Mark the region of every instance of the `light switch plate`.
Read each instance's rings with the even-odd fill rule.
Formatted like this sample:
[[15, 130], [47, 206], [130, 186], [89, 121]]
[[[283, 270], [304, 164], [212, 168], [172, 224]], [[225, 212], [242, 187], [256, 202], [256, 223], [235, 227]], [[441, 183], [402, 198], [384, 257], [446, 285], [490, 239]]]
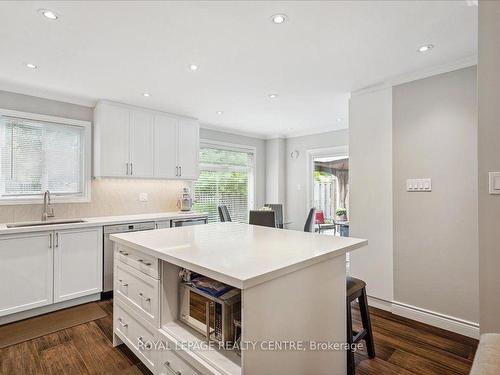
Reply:
[[489, 193], [492, 194], [500, 194], [500, 172], [490, 172], [489, 175]]
[[432, 191], [432, 182], [430, 178], [423, 178], [421, 179], [407, 179], [406, 184], [406, 190], [409, 192], [428, 192]]

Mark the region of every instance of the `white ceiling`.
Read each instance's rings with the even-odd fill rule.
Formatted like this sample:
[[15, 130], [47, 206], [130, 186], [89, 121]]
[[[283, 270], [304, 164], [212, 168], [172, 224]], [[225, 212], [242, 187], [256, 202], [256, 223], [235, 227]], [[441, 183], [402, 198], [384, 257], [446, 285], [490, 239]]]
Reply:
[[[125, 2], [109, 1], [0, 2], [0, 41], [1, 45], [0, 88], [87, 100], [107, 99], [199, 118], [202, 123], [263, 136], [290, 135], [347, 128], [349, 92], [382, 82], [388, 78], [449, 63], [475, 55], [477, 51], [477, 8], [461, 1], [282, 1], [215, 1]], [[48, 8], [61, 15], [57, 21], [47, 20], [36, 11], [41, 8]], [[276, 13], [285, 13], [289, 18], [284, 24], [274, 25], [269, 18]], [[428, 43], [436, 47], [427, 53], [416, 53], [417, 47]], [[189, 68], [190, 63], [199, 64], [199, 70], [193, 73]], [[39, 66], [33, 71], [25, 67], [29, 61]], [[279, 98], [269, 99], [269, 93], [278, 93]], [[152, 95], [148, 98], [141, 96], [145, 89]]]

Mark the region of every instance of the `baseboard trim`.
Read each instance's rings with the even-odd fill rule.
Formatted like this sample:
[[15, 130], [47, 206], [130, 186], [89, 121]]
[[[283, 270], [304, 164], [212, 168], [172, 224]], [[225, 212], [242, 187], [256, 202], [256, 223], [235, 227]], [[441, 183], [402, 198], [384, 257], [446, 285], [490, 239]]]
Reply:
[[480, 328], [478, 323], [473, 322], [447, 315], [397, 301], [389, 301], [368, 295], [368, 302], [369, 306], [388, 311], [396, 315], [400, 316], [459, 334], [476, 339], [479, 339], [480, 333]]
[[427, 324], [473, 338], [479, 339], [479, 324], [451, 316], [424, 309], [396, 301], [392, 301], [392, 313], [403, 317]]
[[74, 299], [61, 302], [44, 306], [37, 308], [24, 311], [0, 317], [0, 325], [6, 324], [36, 316], [62, 309], [86, 303], [95, 301], [100, 300], [100, 293], [96, 293], [88, 296], [85, 296]]

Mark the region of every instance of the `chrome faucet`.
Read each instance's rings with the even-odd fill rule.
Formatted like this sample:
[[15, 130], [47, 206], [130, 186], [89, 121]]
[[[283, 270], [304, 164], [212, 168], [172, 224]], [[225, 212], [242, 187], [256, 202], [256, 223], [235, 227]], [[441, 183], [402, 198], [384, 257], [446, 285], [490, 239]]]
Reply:
[[44, 192], [44, 197], [43, 210], [41, 220], [43, 221], [47, 221], [47, 218], [52, 217], [54, 217], [54, 210], [52, 206], [51, 205], [50, 191], [48, 190]]

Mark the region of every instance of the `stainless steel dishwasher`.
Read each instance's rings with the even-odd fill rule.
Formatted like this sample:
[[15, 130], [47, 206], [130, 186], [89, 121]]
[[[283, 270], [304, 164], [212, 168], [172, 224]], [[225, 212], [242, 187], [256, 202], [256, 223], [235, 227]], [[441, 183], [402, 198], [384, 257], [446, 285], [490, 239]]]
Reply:
[[149, 230], [153, 230], [156, 228], [154, 220], [150, 222], [141, 222], [137, 223], [113, 225], [109, 226], [104, 226], [103, 247], [103, 293], [110, 293], [113, 289], [113, 242], [109, 239], [109, 235], [113, 234], [140, 231]]

